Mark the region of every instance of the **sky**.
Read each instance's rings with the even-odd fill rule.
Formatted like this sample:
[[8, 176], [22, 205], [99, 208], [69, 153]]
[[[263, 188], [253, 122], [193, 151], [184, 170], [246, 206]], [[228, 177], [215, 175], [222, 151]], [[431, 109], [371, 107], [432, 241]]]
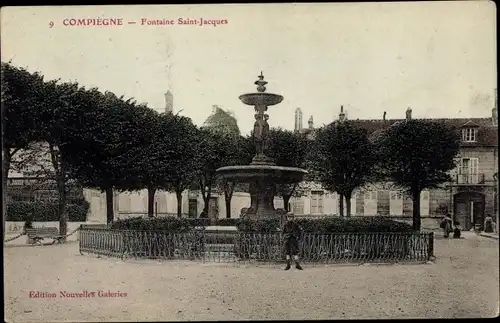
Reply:
[[[414, 118], [473, 117], [491, 117], [496, 87], [496, 9], [493, 2], [485, 1], [450, 2], [293, 4], [222, 5], [6, 7], [1, 8], [1, 41], [2, 61], [43, 73], [47, 79], [60, 79], [134, 98], [160, 112], [165, 108], [164, 94], [168, 89], [174, 94], [174, 111], [189, 117], [200, 126], [217, 105], [234, 113], [242, 133], [248, 134], [253, 126], [253, 108], [240, 102], [238, 98], [241, 94], [257, 91], [254, 83], [262, 70], [267, 82], [267, 91], [285, 96], [282, 103], [268, 109], [270, 126], [293, 129], [295, 108], [302, 108], [305, 127], [310, 116], [314, 115], [314, 126], [328, 124], [337, 118], [342, 104], [350, 119], [382, 118], [383, 112], [387, 111], [387, 118], [404, 118], [406, 109], [411, 106]], [[123, 26], [64, 26], [63, 21], [70, 18], [85, 19], [110, 18], [123, 19]], [[180, 19], [228, 21], [218, 25], [141, 25], [142, 20], [173, 19], [176, 23]]]

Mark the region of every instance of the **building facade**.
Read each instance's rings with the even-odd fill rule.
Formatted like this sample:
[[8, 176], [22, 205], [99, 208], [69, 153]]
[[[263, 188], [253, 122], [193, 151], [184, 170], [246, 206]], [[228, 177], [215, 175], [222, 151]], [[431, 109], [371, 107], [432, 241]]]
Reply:
[[[456, 127], [461, 133], [460, 151], [456, 159], [456, 168], [450, 172], [453, 181], [445, 183], [438, 189], [424, 190], [420, 196], [422, 222], [424, 227], [437, 227], [440, 217], [449, 213], [456, 222], [457, 220], [466, 231], [476, 226], [483, 227], [485, 216], [490, 216], [498, 222], [498, 123], [497, 108], [495, 104], [491, 117], [477, 118], [465, 118], [431, 119], [435, 121], [441, 121]], [[413, 203], [409, 196], [389, 183], [375, 183], [355, 191], [351, 200], [351, 214], [357, 216], [388, 216], [404, 219], [411, 219], [413, 210]], [[319, 186], [311, 183], [304, 196], [292, 200], [292, 210], [297, 214], [317, 215], [322, 214], [338, 214], [338, 196], [324, 190]], [[384, 115], [382, 119], [359, 120], [349, 120], [367, 130], [370, 134], [375, 135], [395, 124], [411, 117], [411, 109], [407, 109], [406, 119], [386, 119]], [[297, 130], [314, 138], [314, 130], [309, 127]], [[338, 121], [346, 120], [346, 115], [342, 106]]]

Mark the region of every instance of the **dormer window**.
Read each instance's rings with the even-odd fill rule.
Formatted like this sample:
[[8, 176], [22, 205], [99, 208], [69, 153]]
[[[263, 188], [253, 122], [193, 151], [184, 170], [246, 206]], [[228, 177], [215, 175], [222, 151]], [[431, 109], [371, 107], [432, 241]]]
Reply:
[[475, 127], [468, 127], [462, 129], [462, 141], [465, 142], [476, 142], [477, 140], [477, 128]]

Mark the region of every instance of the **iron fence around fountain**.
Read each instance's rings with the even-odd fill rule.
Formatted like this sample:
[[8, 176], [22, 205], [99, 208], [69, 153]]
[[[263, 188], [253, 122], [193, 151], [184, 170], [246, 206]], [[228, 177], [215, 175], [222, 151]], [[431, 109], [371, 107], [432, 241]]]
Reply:
[[[97, 228], [81, 228], [79, 245], [80, 253], [85, 253], [120, 258], [178, 260], [196, 260], [206, 262], [236, 262], [240, 261], [257, 262], [282, 262], [285, 258], [282, 235], [277, 233], [215, 232], [194, 231], [183, 233], [174, 233], [163, 231], [132, 231]], [[424, 262], [429, 260], [433, 255], [434, 238], [432, 233], [418, 233], [330, 233], [326, 234], [312, 233], [305, 233], [303, 238], [300, 242], [300, 258], [307, 263], [373, 262]]]

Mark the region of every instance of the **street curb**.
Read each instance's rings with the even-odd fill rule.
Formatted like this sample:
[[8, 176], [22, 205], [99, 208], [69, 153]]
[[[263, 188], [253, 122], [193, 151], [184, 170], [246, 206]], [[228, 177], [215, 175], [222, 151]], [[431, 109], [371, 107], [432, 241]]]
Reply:
[[479, 233], [480, 236], [486, 237], [494, 239], [499, 240], [499, 236], [497, 235], [490, 234], [486, 233]]

